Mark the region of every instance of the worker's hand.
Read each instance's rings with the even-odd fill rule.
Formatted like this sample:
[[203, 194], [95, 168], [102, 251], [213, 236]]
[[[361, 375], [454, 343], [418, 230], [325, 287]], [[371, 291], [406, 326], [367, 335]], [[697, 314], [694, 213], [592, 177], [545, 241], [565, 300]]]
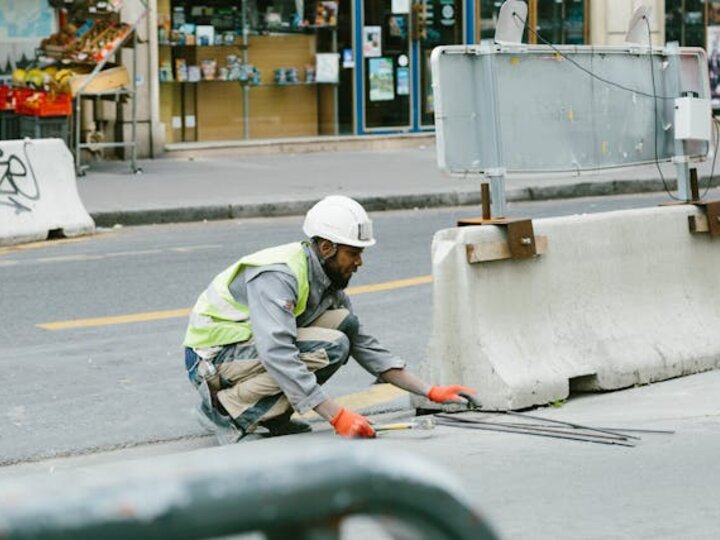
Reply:
[[461, 396], [457, 394], [461, 393], [473, 395], [478, 392], [474, 389], [460, 385], [452, 385], [450, 386], [432, 386], [426, 396], [433, 402], [442, 403], [448, 401], [456, 401], [463, 402], [467, 401]]
[[376, 434], [375, 431], [366, 417], [345, 408], [341, 408], [337, 415], [330, 420], [331, 425], [335, 428], [336, 433], [341, 436], [347, 438], [375, 438]]

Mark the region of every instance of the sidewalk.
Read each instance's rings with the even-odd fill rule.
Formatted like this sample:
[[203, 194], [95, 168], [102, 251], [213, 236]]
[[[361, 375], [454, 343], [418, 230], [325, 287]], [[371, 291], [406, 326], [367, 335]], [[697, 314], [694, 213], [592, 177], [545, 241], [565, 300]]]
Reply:
[[[229, 448], [239, 461], [263, 459], [272, 452], [283, 451], [291, 461], [300, 449], [311, 445], [315, 453], [332, 444], [361, 445], [386, 456], [417, 456], [446, 471], [450, 479], [460, 482], [473, 506], [482, 512], [503, 538], [524, 539], [591, 538], [717, 538], [717, 487], [720, 477], [716, 463], [720, 433], [718, 426], [720, 411], [720, 371], [712, 371], [644, 386], [612, 392], [575, 396], [559, 408], [548, 407], [530, 411], [532, 415], [609, 429], [669, 430], [673, 433], [628, 432], [638, 437], [633, 448], [516, 434], [438, 426], [432, 431], [402, 431], [382, 433], [376, 441], [340, 441], [325, 422], [315, 423], [313, 433], [243, 442]], [[6, 487], [27, 482], [71, 485], [92, 478], [110, 466], [136, 472], [183, 453], [205, 452], [205, 461], [227, 450], [213, 449], [215, 443], [210, 436], [100, 453], [55, 459], [0, 468], [0, 483]], [[371, 416], [376, 423], [410, 420], [411, 410], [397, 413]]]
[[[130, 225], [303, 214], [314, 202], [326, 195], [341, 193], [355, 198], [371, 211], [411, 208], [479, 204], [480, 178], [452, 178], [437, 168], [433, 138], [418, 138], [416, 147], [407, 148], [251, 155], [229, 148], [219, 152], [200, 148], [183, 152], [182, 156], [139, 161], [144, 173], [136, 175], [130, 173], [129, 162], [109, 161], [92, 163], [86, 175], [78, 178], [79, 191], [86, 208], [99, 226]], [[511, 202], [661, 191], [665, 188], [654, 165], [582, 174], [512, 175], [506, 179], [507, 200]], [[675, 168], [669, 164], [661, 164], [668, 188], [675, 189]], [[711, 161], [699, 164], [701, 194], [710, 174]], [[718, 178], [713, 178], [712, 186], [720, 185]]]

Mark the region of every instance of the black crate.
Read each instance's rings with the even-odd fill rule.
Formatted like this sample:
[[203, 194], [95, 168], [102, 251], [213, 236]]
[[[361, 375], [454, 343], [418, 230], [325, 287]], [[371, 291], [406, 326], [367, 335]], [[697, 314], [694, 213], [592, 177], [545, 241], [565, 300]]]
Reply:
[[45, 138], [62, 138], [69, 147], [70, 144], [69, 121], [69, 117], [65, 116], [57, 117], [41, 117], [25, 115], [18, 115], [19, 120], [18, 131], [19, 138], [23, 138], [27, 137], [36, 139]]
[[10, 140], [19, 138], [18, 129], [19, 124], [18, 117], [14, 111], [0, 111], [0, 140]]

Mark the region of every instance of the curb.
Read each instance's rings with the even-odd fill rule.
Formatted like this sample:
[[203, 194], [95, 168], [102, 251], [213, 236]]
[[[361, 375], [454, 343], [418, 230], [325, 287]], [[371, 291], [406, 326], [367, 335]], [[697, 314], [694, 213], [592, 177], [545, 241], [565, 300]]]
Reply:
[[[119, 211], [89, 212], [97, 227], [111, 227], [115, 225], [140, 225], [178, 223], [204, 221], [304, 215], [318, 199], [256, 203]], [[573, 184], [511, 189], [506, 191], [507, 202], [520, 202], [616, 195], [664, 192], [666, 188], [661, 179], [642, 180], [613, 180], [601, 182], [581, 182]], [[480, 205], [480, 190], [467, 190], [416, 194], [402, 194], [383, 196], [355, 196], [356, 200], [370, 212], [394, 210]], [[720, 187], [720, 176], [710, 180], [706, 177], [699, 180], [702, 192], [706, 186]], [[667, 179], [665, 183], [668, 190], [676, 190], [676, 179]]]
[[162, 159], [186, 159], [199, 156], [206, 157], [248, 156], [267, 155], [318, 153], [324, 152], [392, 150], [412, 148], [435, 145], [435, 136], [434, 132], [428, 132], [376, 135], [364, 135], [328, 136], [284, 139], [192, 142], [165, 144]]

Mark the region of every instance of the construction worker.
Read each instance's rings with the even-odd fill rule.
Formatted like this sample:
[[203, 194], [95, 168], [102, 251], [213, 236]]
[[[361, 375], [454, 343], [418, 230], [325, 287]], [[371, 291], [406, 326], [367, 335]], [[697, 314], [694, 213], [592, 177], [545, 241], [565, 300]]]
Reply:
[[303, 413], [312, 409], [331, 423], [338, 435], [350, 438], [372, 438], [376, 433], [367, 418], [339, 405], [325, 395], [321, 387], [351, 356], [365, 369], [382, 380], [436, 402], [462, 399], [457, 393], [475, 391], [458, 385], [444, 387], [429, 385], [405, 369], [405, 363], [384, 348], [363, 330], [344, 291], [352, 276], [362, 264], [363, 249], [375, 244], [371, 221], [360, 204], [346, 196], [328, 196], [313, 206], [306, 215], [303, 229], [309, 240], [266, 249], [244, 257], [219, 274], [199, 297], [192, 311], [184, 342], [186, 368], [190, 379], [202, 397], [196, 412], [199, 421], [216, 435], [221, 445], [236, 442], [261, 424], [274, 436], [311, 431], [310, 424], [290, 419], [294, 410]]

